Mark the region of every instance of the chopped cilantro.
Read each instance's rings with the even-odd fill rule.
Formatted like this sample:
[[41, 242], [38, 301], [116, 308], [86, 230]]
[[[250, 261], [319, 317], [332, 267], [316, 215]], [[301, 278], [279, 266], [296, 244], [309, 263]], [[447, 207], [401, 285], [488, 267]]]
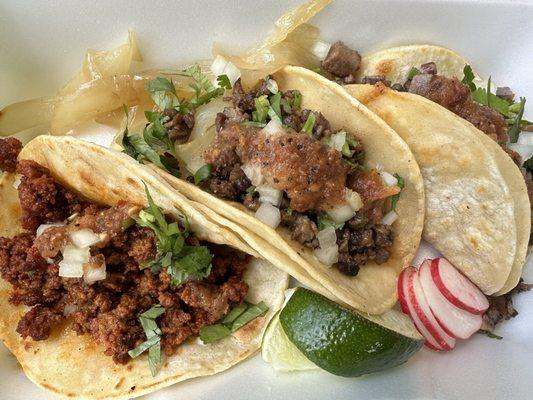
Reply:
[[331, 226], [335, 228], [336, 230], [341, 229], [344, 227], [344, 222], [340, 223], [335, 222], [329, 218], [324, 216], [318, 216], [317, 219], [317, 223], [319, 231]]
[[520, 99], [518, 112], [517, 112], [513, 123], [508, 132], [510, 138], [510, 142], [512, 143], [516, 143], [520, 134], [521, 130], [521, 123], [524, 111], [526, 100], [523, 96]]
[[210, 164], [206, 164], [200, 168], [195, 172], [194, 177], [194, 183], [197, 185], [211, 176], [212, 170], [212, 165]]
[[509, 107], [510, 103], [506, 100], [496, 96], [495, 94], [488, 92], [483, 88], [477, 88], [472, 94], [473, 100], [483, 105], [488, 106], [495, 110], [504, 115], [508, 115]]
[[246, 189], [246, 193], [250, 195], [252, 195], [256, 190], [256, 186], [252, 186], [254, 185], [251, 186]]
[[405, 186], [405, 182], [404, 179], [398, 174], [396, 173], [392, 175], [397, 178], [397, 185], [400, 189], [400, 192], [396, 194], [391, 197], [391, 204], [392, 210], [396, 210], [396, 206], [401, 194], [401, 192]]
[[268, 110], [268, 116], [269, 116], [271, 120], [278, 120], [281, 124], [282, 122], [281, 105], [280, 106], [281, 98], [281, 92], [277, 92], [277, 93], [269, 97], [270, 106]]
[[312, 112], [310, 112], [306, 121], [303, 127], [302, 126], [302, 131], [308, 134], [311, 134], [315, 124], [316, 120], [315, 114]]
[[412, 80], [416, 75], [420, 74], [420, 71], [415, 67], [411, 67], [411, 68], [408, 73], [407, 78], [407, 80]]
[[160, 305], [155, 305], [148, 310], [141, 314], [139, 319], [145, 333], [147, 340], [127, 353], [134, 359], [147, 350], [149, 351], [149, 365], [152, 376], [156, 376], [162, 364], [160, 342], [162, 333], [155, 320], [164, 313], [165, 309]]
[[472, 93], [476, 90], [476, 86], [473, 81], [475, 78], [475, 76], [472, 69], [470, 65], [466, 64], [463, 69], [463, 73], [464, 75], [462, 81], [462, 83], [466, 84], [469, 88]]
[[162, 212], [154, 202], [146, 186], [145, 185], [147, 199], [149, 206], [138, 215], [137, 222], [139, 225], [151, 228], [155, 232], [157, 239], [157, 252], [155, 258], [147, 262], [146, 267], [150, 267], [155, 274], [165, 268], [171, 279], [171, 283], [174, 287], [179, 285], [186, 279], [190, 277], [198, 279], [202, 279], [206, 277], [210, 274], [211, 268], [212, 255], [206, 246], [190, 246], [185, 243], [185, 239], [189, 234], [189, 227], [187, 217], [181, 216], [184, 223], [183, 229], [179, 226], [178, 222], [167, 223], [165, 218]]
[[218, 75], [216, 79], [219, 86], [220, 87], [230, 90], [232, 87], [231, 83], [227, 75], [223, 74], [224, 75]]
[[270, 106], [270, 102], [265, 94], [254, 99], [255, 111], [252, 112], [252, 118], [254, 122], [265, 124]]
[[260, 303], [256, 304], [247, 303], [247, 302], [240, 304], [235, 307], [218, 323], [213, 325], [202, 327], [200, 331], [200, 339], [206, 344], [218, 341], [228, 336], [253, 320], [263, 315], [268, 311], [268, 307], [262, 300]]

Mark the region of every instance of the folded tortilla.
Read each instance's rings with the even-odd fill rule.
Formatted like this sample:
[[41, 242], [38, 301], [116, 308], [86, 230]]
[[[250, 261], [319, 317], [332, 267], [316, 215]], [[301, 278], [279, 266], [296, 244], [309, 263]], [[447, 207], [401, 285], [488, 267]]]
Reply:
[[338, 85], [311, 71], [298, 67], [285, 67], [273, 75], [281, 91], [298, 90], [302, 95], [302, 107], [321, 112], [330, 123], [333, 130], [343, 129], [354, 134], [365, 148], [365, 167], [374, 168], [380, 164], [384, 170], [396, 172], [405, 179], [405, 185], [397, 205], [398, 220], [392, 225], [395, 239], [389, 260], [381, 266], [372, 261], [362, 266], [357, 276], [351, 277], [343, 274], [335, 268], [329, 267], [318, 261], [312, 250], [291, 239], [289, 230], [281, 227], [273, 229], [255, 218], [252, 212], [241, 204], [222, 200], [190, 184], [152, 166], [155, 170], [178, 191], [193, 201], [203, 204], [225, 219], [233, 222], [238, 227], [225, 225], [236, 232], [251, 246], [271, 262], [314, 290], [366, 313], [379, 314], [392, 307], [397, 301], [397, 278], [401, 270], [409, 265], [419, 247], [424, 217], [424, 193], [421, 175], [413, 155], [404, 141], [389, 127], [366, 108], [348, 95]]
[[[166, 359], [161, 371], [152, 378], [145, 355], [133, 359], [126, 365], [115, 364], [111, 358], [103, 354], [104, 349], [92, 341], [89, 335], [79, 336], [68, 328], [55, 330], [49, 339], [42, 341], [25, 340], [15, 331], [18, 321], [28, 308], [24, 306], [15, 306], [7, 301], [12, 287], [0, 278], [0, 338], [17, 358], [27, 376], [39, 386], [61, 397], [83, 399], [125, 399], [139, 396], [190, 378], [209, 375], [222, 371], [249, 357], [260, 348], [262, 333], [273, 314], [281, 308], [289, 276], [262, 259], [255, 258], [248, 267], [244, 279], [249, 285], [248, 301], [256, 303], [264, 300], [269, 308], [268, 313], [238, 330], [231, 336], [212, 344], [205, 345], [197, 338], [181, 345], [175, 355]], [[235, 234], [217, 224], [198, 210], [193, 203], [174, 191], [152, 172], [125, 155], [96, 145], [69, 137], [40, 136], [25, 146], [18, 159], [32, 160], [47, 168], [56, 180], [90, 201], [111, 206], [122, 200], [145, 206], [147, 202], [142, 181], [146, 184], [154, 200], [167, 214], [177, 216], [182, 213], [188, 216], [192, 230], [200, 239], [231, 246], [253, 255], [257, 254]], [[6, 174], [0, 180], [0, 203], [9, 205], [1, 211], [0, 236], [11, 236], [21, 231], [19, 223], [20, 208], [16, 191], [13, 186], [15, 178], [14, 174]]]
[[407, 143], [413, 152], [422, 172], [426, 194], [426, 218], [423, 236], [430, 243], [488, 295], [507, 293], [518, 283], [526, 255], [530, 232], [530, 206], [526, 186], [520, 170], [498, 144], [467, 121], [428, 99], [409, 93], [401, 93], [381, 86], [359, 85], [347, 85], [346, 91], [363, 103], [387, 122]]

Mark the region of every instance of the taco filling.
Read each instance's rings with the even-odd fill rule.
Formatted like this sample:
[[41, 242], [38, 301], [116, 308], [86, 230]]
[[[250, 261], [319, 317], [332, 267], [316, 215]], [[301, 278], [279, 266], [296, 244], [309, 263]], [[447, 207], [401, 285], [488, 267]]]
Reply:
[[401, 192], [399, 179], [384, 171], [363, 168], [364, 148], [350, 133], [342, 130], [334, 131], [322, 113], [300, 108], [301, 94], [296, 91], [278, 91], [276, 81], [269, 76], [249, 92], [244, 91], [239, 80], [233, 85], [232, 105], [216, 116], [216, 137], [203, 156], [211, 174], [196, 184], [218, 197], [242, 203], [255, 213], [256, 217], [275, 229], [279, 224], [290, 230], [292, 239], [314, 250], [318, 259], [327, 265], [334, 265], [346, 275], [357, 275], [360, 266], [371, 260], [380, 265], [388, 260], [394, 239], [391, 226], [393, 214], [383, 218], [394, 206], [394, 198]]
[[188, 339], [200, 335], [204, 342], [214, 341], [230, 334], [232, 330], [228, 325], [213, 325], [233, 309], [235, 316], [241, 315], [239, 326], [267, 312], [264, 304], [253, 305], [243, 302], [249, 286], [242, 279], [250, 257], [228, 247], [200, 241], [190, 230], [185, 216], [178, 221], [170, 221], [153, 202], [148, 192], [149, 207], [143, 210], [137, 205], [121, 202], [111, 208], [88, 202], [56, 182], [47, 169], [33, 161], [16, 159], [20, 145], [9, 139], [0, 141], [0, 149], [12, 149], [1, 153], [0, 165], [21, 175], [18, 193], [22, 211], [21, 224], [26, 231], [12, 238], [0, 238], [0, 276], [13, 286], [9, 302], [15, 305], [25, 305], [32, 308], [20, 319], [16, 330], [22, 337], [45, 341], [67, 320], [72, 322], [71, 327], [78, 335], [90, 335], [116, 363], [124, 364], [148, 349], [152, 375], [161, 367], [161, 349], [167, 357], [174, 354], [180, 345]]

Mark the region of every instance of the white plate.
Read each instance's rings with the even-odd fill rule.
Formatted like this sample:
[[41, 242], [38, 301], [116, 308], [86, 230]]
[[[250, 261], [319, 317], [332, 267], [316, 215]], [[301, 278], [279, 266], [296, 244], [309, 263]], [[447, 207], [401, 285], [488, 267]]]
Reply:
[[[218, 41], [238, 50], [253, 43], [267, 33], [276, 18], [300, 1], [235, 0], [231, 1], [176, 1], [107, 0], [43, 1], [2, 0], [0, 7], [0, 107], [18, 100], [50, 94], [78, 70], [86, 47], [108, 48], [123, 41], [129, 28], [136, 30], [147, 66], [174, 64], [209, 56], [212, 41]], [[518, 317], [504, 324], [498, 332], [505, 338], [500, 341], [477, 335], [474, 339], [460, 343], [453, 352], [439, 354], [423, 349], [404, 366], [358, 379], [337, 378], [324, 372], [276, 373], [257, 356], [224, 373], [179, 384], [151, 395], [149, 399], [258, 399], [451, 399], [531, 399], [533, 394], [533, 295], [525, 293], [517, 297], [516, 306], [520, 313]], [[494, 81], [511, 86], [516, 92], [529, 97], [526, 116], [533, 117], [533, 4], [505, 1], [482, 2], [478, 1], [346, 1], [336, 1], [312, 22], [322, 29], [324, 38], [331, 41], [341, 39], [363, 53], [399, 44], [430, 43], [448, 46], [462, 54], [484, 78], [492, 75]], [[55, 398], [31, 384], [6, 349], [0, 346], [0, 399], [7, 400]]]

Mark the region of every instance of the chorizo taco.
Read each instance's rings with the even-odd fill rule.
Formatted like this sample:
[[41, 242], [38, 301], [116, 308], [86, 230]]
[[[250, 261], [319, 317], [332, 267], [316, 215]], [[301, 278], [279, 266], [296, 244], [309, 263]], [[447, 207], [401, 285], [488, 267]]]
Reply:
[[220, 226], [196, 209], [193, 203], [174, 191], [156, 175], [124, 154], [70, 137], [39, 136], [21, 149], [21, 144], [12, 138], [0, 140], [1, 167], [5, 172], [0, 181], [2, 212], [0, 226], [0, 338], [18, 360], [27, 376], [41, 387], [63, 397], [85, 399], [125, 399], [142, 395], [183, 380], [220, 372], [245, 359], [259, 349], [262, 334], [271, 316], [281, 307], [289, 276], [267, 262], [254, 257], [256, 253], [234, 233]]
[[[409, 148], [394, 131], [334, 83], [311, 71], [297, 67], [284, 67], [246, 90], [239, 79], [228, 80], [224, 97], [192, 110], [190, 105], [198, 103], [198, 95], [191, 100], [178, 99], [171, 92], [172, 84], [165, 84], [172, 101], [161, 102], [162, 93], [153, 96], [157, 106], [146, 114], [148, 121], [141, 119], [143, 134], [132, 134], [132, 124], [120, 141], [127, 152], [138, 160], [150, 162], [152, 168], [181, 193], [194, 202], [201, 203], [234, 224], [231, 228], [261, 255], [305, 284], [317, 291], [367, 313], [382, 313], [395, 304], [397, 275], [410, 263], [419, 245], [424, 216], [424, 194], [420, 171]], [[169, 138], [175, 146], [171, 150], [183, 164], [181, 179], [161, 162], [168, 156], [168, 151], [155, 159], [145, 146], [157, 149], [153, 137]], [[234, 71], [236, 67], [227, 61], [222, 71]], [[216, 59], [211, 70], [221, 70]], [[161, 88], [165, 78], [159, 76], [157, 83]], [[226, 81], [219, 76], [217, 82]]]

